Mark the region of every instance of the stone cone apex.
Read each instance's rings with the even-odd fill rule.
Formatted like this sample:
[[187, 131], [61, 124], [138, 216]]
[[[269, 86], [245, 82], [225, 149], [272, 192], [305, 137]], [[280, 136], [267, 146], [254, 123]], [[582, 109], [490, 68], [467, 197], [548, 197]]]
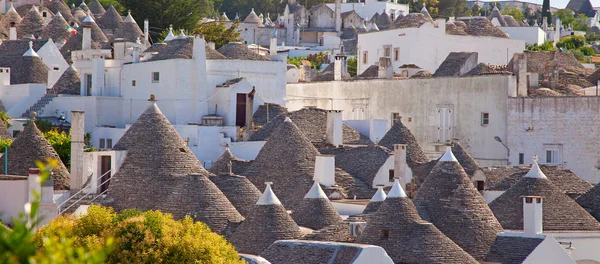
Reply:
[[52, 171], [52, 178], [54, 181], [54, 189], [59, 190], [69, 190], [69, 184], [70, 176], [69, 172], [63, 163], [55, 150], [44, 137], [32, 120], [24, 129], [8, 148], [7, 154], [0, 158], [0, 170], [3, 174], [5, 170], [5, 160], [8, 156], [8, 175], [20, 175], [27, 176], [29, 168], [35, 167], [35, 161], [46, 161], [49, 157], [58, 161], [58, 167]]
[[82, 23], [82, 27], [78, 28], [78, 33], [82, 35], [83, 35], [83, 26], [90, 27], [91, 29], [91, 38], [93, 42], [101, 43], [102, 42], [108, 42], [108, 39], [102, 30], [96, 22], [90, 12], [88, 12], [88, 14]]
[[342, 219], [325, 194], [316, 180], [311, 189], [304, 198], [292, 212], [292, 217], [298, 225], [310, 228], [315, 230], [324, 228], [331, 225], [337, 224], [342, 222]]
[[524, 177], [533, 178], [543, 179], [547, 179], [547, 176], [543, 173], [538, 164], [538, 158], [536, 154], [532, 159], [533, 164], [532, 162], [531, 168], [528, 172]]
[[172, 25], [170, 25], [169, 30], [169, 32], [165, 38], [164, 41], [170, 41], [174, 39], [175, 37], [173, 33], [173, 29]]
[[28, 11], [21, 21], [17, 26], [17, 35], [19, 39], [21, 39], [27, 36], [32, 35], [36, 38], [39, 36], [44, 29], [46, 25], [46, 21], [37, 9], [38, 8], [33, 8]]
[[272, 182], [266, 182], [266, 187], [264, 192], [259, 199], [256, 204], [259, 205], [281, 205], [281, 203], [277, 197], [274, 193], [271, 188]]
[[328, 201], [328, 198], [318, 182], [319, 181], [315, 181], [313, 185], [309, 191], [304, 197], [304, 199], [327, 199]]
[[223, 174], [209, 177], [212, 182], [220, 189], [242, 216], [248, 216], [253, 207], [260, 198], [262, 194], [246, 177], [232, 174]]
[[214, 231], [220, 233], [227, 226], [228, 222], [240, 222], [243, 218], [221, 191], [208, 179], [209, 173], [202, 166], [196, 157], [157, 106], [155, 101], [151, 101], [150, 105], [129, 129], [115, 147], [119, 150], [127, 150], [126, 156], [118, 172], [113, 176], [107, 197], [112, 200], [113, 207], [118, 211], [130, 208], [137, 208], [141, 210], [160, 210], [166, 213], [171, 213], [175, 219], [180, 219], [188, 215], [207, 224]]
[[237, 161], [243, 161], [232, 154], [229, 147], [226, 147], [225, 151], [223, 153], [212, 165], [208, 170], [210, 172], [217, 175], [224, 174], [230, 174], [231, 172], [230, 168], [234, 166], [234, 164], [231, 164]]
[[421, 163], [429, 162], [429, 159], [412, 133], [401, 121], [397, 121], [379, 142], [379, 146], [383, 146], [391, 150], [395, 149], [394, 148], [394, 144], [407, 144], [407, 164], [411, 167], [415, 166]]
[[11, 6], [9, 10], [2, 16], [0, 18], [0, 26], [2, 26], [8, 30], [10, 29], [11, 22], [18, 26], [21, 22], [22, 18], [15, 9], [11, 1]]
[[33, 42], [31, 41], [29, 41], [29, 49], [21, 56], [35, 57], [39, 57], [39, 56], [33, 49]]
[[102, 5], [98, 0], [95, 0], [90, 4], [89, 9], [93, 14], [98, 15], [104, 14], [106, 11]]
[[127, 16], [114, 32], [113, 39], [123, 38], [126, 42], [130, 42], [135, 43], [138, 38], [143, 38], [144, 33], [136, 22], [131, 15], [130, 11]]
[[387, 196], [387, 198], [404, 198], [408, 197], [407, 195], [401, 186], [398, 179], [394, 179], [394, 183], [390, 191]]
[[82, 9], [83, 11], [87, 13], [89, 10], [89, 8], [85, 2], [85, 1], [82, 0], [82, 1], [78, 7]]
[[[496, 217], [505, 229], [518, 230], [523, 230], [523, 196], [539, 196], [543, 197], [543, 229], [546, 231], [583, 231], [600, 230], [600, 223], [595, 219], [583, 208], [545, 177], [533, 177], [523, 176], [518, 182], [514, 184], [500, 196], [491, 202], [489, 206]], [[588, 200], [591, 193], [598, 189], [598, 185], [577, 199], [578, 203], [583, 205], [587, 209], [594, 213], [593, 207], [589, 207], [582, 203], [583, 200], [593, 201], [593, 199]], [[535, 171], [534, 164], [531, 169]]]
[[415, 195], [414, 201], [420, 214], [426, 220], [432, 223], [442, 232], [477, 260], [483, 260], [495, 241], [498, 232], [503, 232], [502, 227], [490, 209], [482, 196], [473, 184], [470, 178], [456, 159], [448, 145], [446, 152], [433, 168]]
[[70, 65], [61, 76], [52, 88], [52, 91], [57, 94], [73, 94], [75, 95], [80, 94], [80, 75], [76, 68], [72, 65]]
[[95, 23], [95, 21], [91, 12], [89, 11], [88, 10], [86, 18], [81, 22], [83, 23]]
[[454, 155], [466, 172], [470, 177], [473, 177], [476, 171], [480, 169], [479, 165], [477, 163], [471, 156], [463, 147], [460, 143], [458, 139], [454, 139], [451, 150]]
[[258, 203], [253, 206], [245, 221], [239, 225], [229, 240], [236, 248], [241, 253], [259, 255], [274, 242], [278, 240], [291, 239], [299, 239], [302, 235], [298, 226], [281, 203], [271, 202], [261, 202], [261, 200], [270, 200], [275, 196], [272, 191], [269, 183], [266, 188]]
[[319, 153], [303, 132], [291, 121], [286, 121], [279, 125], [268, 139], [266, 143], [260, 151], [256, 158], [245, 172], [249, 180], [259, 188], [266, 182], [274, 182], [273, 190], [288, 209], [293, 210], [294, 204], [302, 200], [313, 184], [313, 176], [315, 162], [315, 158]]
[[114, 6], [111, 5], [105, 13], [99, 18], [98, 19], [98, 23], [100, 23], [103, 27], [107, 29], [116, 30], [123, 21], [123, 19]]
[[383, 186], [378, 186], [378, 190], [377, 191], [370, 200], [369, 202], [363, 211], [363, 214], [366, 214], [375, 213], [379, 207], [384, 202], [387, 197], [387, 196], [383, 189]]
[[228, 18], [226, 13], [224, 11], [221, 17], [221, 20], [226, 22], [231, 20]]
[[432, 21], [434, 20], [432, 18], [426, 7], [425, 3], [423, 3], [423, 6], [421, 10], [420, 9], [420, 13], [424, 15], [427, 18]]
[[383, 247], [395, 263], [478, 263], [477, 261], [436, 228], [435, 226], [421, 219], [411, 199], [407, 197], [393, 197], [388, 196], [382, 203], [377, 210], [370, 218], [369, 223], [357, 240], [357, 243], [377, 245]]
[[57, 43], [64, 43], [71, 35], [68, 29], [67, 29], [69, 25], [59, 11], [52, 19], [44, 29], [41, 33], [41, 39], [53, 39]]

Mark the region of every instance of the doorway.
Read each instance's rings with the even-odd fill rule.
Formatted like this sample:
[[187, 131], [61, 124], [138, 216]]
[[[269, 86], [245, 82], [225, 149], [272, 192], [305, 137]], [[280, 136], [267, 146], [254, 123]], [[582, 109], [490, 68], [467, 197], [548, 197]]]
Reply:
[[[109, 179], [112, 173], [111, 170], [111, 156], [101, 156], [101, 171], [100, 175], [102, 176], [100, 183], [104, 183], [100, 188], [100, 193], [101, 193], [107, 190], [109, 185]], [[103, 182], [108, 181], [105, 183]]]
[[247, 94], [239, 93], [238, 92], [236, 99], [236, 126], [242, 127], [246, 126], [247, 98]]

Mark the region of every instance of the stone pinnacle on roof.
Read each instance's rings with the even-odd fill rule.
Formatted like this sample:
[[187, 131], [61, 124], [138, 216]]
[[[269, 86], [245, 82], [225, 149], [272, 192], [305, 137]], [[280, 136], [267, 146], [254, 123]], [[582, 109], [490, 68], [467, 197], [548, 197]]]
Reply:
[[240, 253], [244, 253], [258, 255], [267, 248], [275, 241], [285, 239], [299, 239], [302, 235], [300, 229], [277, 198], [271, 189], [270, 183], [266, 183], [265, 191], [257, 204], [253, 205], [252, 209], [246, 219], [237, 227], [229, 240], [236, 248]]
[[89, 12], [88, 10], [86, 18], [81, 22], [84, 23], [95, 23], [95, 21], [93, 17], [92, 18], [92, 14], [90, 10]]
[[19, 24], [22, 20], [22, 18], [18, 13], [14, 7], [12, 2], [11, 1], [11, 6], [9, 10], [1, 17], [0, 22], [0, 26], [4, 26], [7, 30], [12, 26], [10, 25], [14, 23], [15, 26]]
[[123, 22], [123, 19], [114, 6], [111, 5], [105, 13], [99, 18], [98, 19], [98, 23], [102, 25], [105, 29], [115, 30], [119, 27], [120, 23]]
[[532, 159], [533, 162], [531, 168], [527, 174], [523, 177], [534, 178], [543, 179], [547, 179], [546, 175], [543, 173], [538, 164], [538, 156], [536, 155], [534, 155]]
[[73, 94], [75, 95], [80, 94], [80, 75], [76, 68], [71, 64], [60, 77], [57, 81], [52, 88], [53, 93], [58, 94]]
[[304, 198], [292, 212], [292, 217], [298, 225], [310, 228], [315, 230], [324, 228], [331, 225], [337, 224], [343, 222], [341, 217], [333, 206], [317, 181], [315, 181], [312, 188], [309, 191]]
[[[156, 104], [156, 100], [150, 100], [150, 105], [127, 131], [117, 144], [122, 147], [126, 146], [127, 152], [124, 160], [118, 172], [113, 176], [107, 197], [112, 200], [113, 207], [117, 210], [122, 210], [130, 208], [137, 208], [141, 210], [159, 210], [172, 214], [174, 218], [180, 219], [188, 215], [199, 221], [205, 222], [214, 232], [222, 232], [229, 222], [240, 222], [243, 218], [222, 192], [208, 179], [209, 173], [205, 170], [176, 130], [162, 113]], [[124, 139], [128, 144], [123, 144]]]
[[462, 145], [458, 138], [454, 138], [452, 144], [452, 149], [451, 149], [453, 154], [464, 169], [469, 176], [472, 177], [475, 175], [476, 171], [480, 170], [480, 168], [476, 161], [475, 161]]
[[320, 199], [328, 199], [328, 198], [325, 193], [320, 186], [319, 182], [317, 181], [315, 181], [313, 185], [309, 191], [304, 197], [305, 199], [309, 198]]
[[394, 179], [394, 183], [390, 191], [387, 195], [387, 198], [404, 198], [408, 197], [407, 195], [401, 186], [400, 187], [399, 181], [398, 179]]
[[90, 4], [89, 9], [93, 14], [100, 15], [105, 13], [106, 11], [102, 5], [98, 0], [95, 0]]
[[165, 38], [164, 41], [170, 41], [174, 39], [175, 37], [173, 33], [173, 27], [172, 23], [169, 27], [169, 32]]
[[89, 7], [87, 5], [84, 0], [82, 0], [81, 4], [78, 7], [82, 9], [84, 12], [88, 12], [89, 11]]
[[180, 39], [186, 38], [186, 34], [184, 33], [184, 29], [180, 29], [180, 33], [177, 38]]
[[379, 145], [387, 148], [393, 151], [393, 144], [407, 144], [407, 161], [408, 165], [412, 167], [420, 163], [427, 162], [429, 159], [412, 133], [401, 121], [396, 121], [394, 125], [390, 129], [379, 142]]
[[383, 189], [384, 185], [379, 185], [378, 188], [377, 192], [373, 195], [369, 202], [363, 211], [363, 214], [368, 214], [375, 213], [377, 210], [383, 203], [387, 197], [387, 196]]
[[46, 20], [45, 20], [37, 9], [38, 8], [33, 8], [27, 12], [27, 13], [23, 18], [17, 27], [18, 38], [24, 38], [25, 36], [32, 35], [37, 38], [43, 30], [46, 24]]
[[131, 10], [128, 10], [128, 15], [126, 17], [123, 21], [124, 22], [133, 23], [137, 23], [134, 19], [131, 14]]
[[227, 16], [226, 12], [223, 12], [222, 17], [221, 15], [221, 20], [224, 21], [230, 21], [228, 17]]
[[368, 23], [370, 24], [369, 25], [368, 30], [371, 31], [379, 31], [379, 28], [378, 28], [376, 23], [373, 21]]
[[425, 1], [423, 4], [422, 10], [421, 8], [420, 13], [424, 15], [426, 17], [431, 20], [433, 20], [431, 16], [426, 7]]
[[39, 56], [33, 49], [33, 41], [29, 41], [29, 49], [22, 55], [24, 56], [35, 57], [39, 57]]
[[131, 42], [135, 43], [138, 37], [143, 38], [144, 33], [136, 22], [133, 18], [130, 11], [127, 16], [114, 32], [113, 39], [122, 39], [127, 42]]
[[[483, 260], [496, 239], [497, 233], [503, 231], [502, 227], [488, 206], [483, 197], [475, 187], [467, 174], [452, 153], [450, 146], [448, 146], [446, 152], [433, 168], [416, 193], [414, 201], [421, 216], [426, 220], [432, 223], [442, 232], [477, 260]], [[389, 194], [386, 200], [390, 198]]]

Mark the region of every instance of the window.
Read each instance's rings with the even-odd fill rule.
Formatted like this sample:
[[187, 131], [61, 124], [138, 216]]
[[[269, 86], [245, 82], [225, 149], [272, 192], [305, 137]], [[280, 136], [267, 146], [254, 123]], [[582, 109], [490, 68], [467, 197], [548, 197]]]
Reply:
[[136, 86], [136, 80], [132, 80], [132, 86]]
[[54, 72], [55, 71], [59, 71], [59, 67], [53, 67]]
[[409, 76], [408, 70], [402, 70], [402, 76], [404, 77], [408, 77], [408, 74]]
[[159, 82], [160, 80], [160, 73], [158, 72], [152, 72], [152, 82], [155, 83]]
[[394, 169], [390, 169], [389, 172], [389, 182], [393, 182], [394, 180]]
[[389, 238], [389, 234], [390, 230], [380, 230], [381, 233], [380, 240], [388, 240]]
[[526, 203], [533, 203], [533, 198], [531, 197], [526, 197], [525, 200]]
[[106, 141], [106, 148], [108, 149], [112, 149], [112, 140], [111, 138], [107, 138]]
[[485, 112], [481, 113], [481, 124], [482, 126], [486, 126], [489, 125], [489, 113]]
[[385, 45], [384, 48], [384, 56], [390, 58], [391, 58], [391, 52], [392, 48], [391, 45]]
[[21, 131], [19, 130], [13, 130], [13, 138], [19, 137], [17, 136], [19, 135]]
[[99, 141], [99, 148], [101, 149], [105, 149], [105, 140], [104, 138], [100, 138]]
[[43, 13], [42, 11], [42, 17], [46, 18], [48, 14], [46, 14], [48, 13], [44, 11]]
[[362, 60], [363, 64], [367, 64], [368, 62], [368, 51], [363, 51], [363, 53]]
[[86, 96], [91, 96], [92, 94], [92, 74], [85, 74], [86, 86]]
[[524, 153], [519, 153], [519, 163], [517, 164], [523, 165], [524, 163]]
[[475, 183], [478, 191], [483, 191], [485, 186], [485, 182], [483, 181], [476, 181]]
[[560, 144], [544, 144], [545, 154], [545, 163], [548, 164], [561, 164], [562, 162], [562, 154], [561, 156], [562, 150], [562, 145]]
[[394, 61], [399, 61], [399, 53], [400, 49], [398, 48], [394, 48]]

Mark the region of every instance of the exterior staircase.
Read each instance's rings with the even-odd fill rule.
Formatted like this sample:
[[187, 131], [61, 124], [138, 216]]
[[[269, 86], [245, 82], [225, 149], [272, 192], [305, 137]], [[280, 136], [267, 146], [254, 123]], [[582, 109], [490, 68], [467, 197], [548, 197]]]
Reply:
[[22, 114], [22, 117], [25, 117], [30, 118], [32, 112], [36, 112], [38, 116], [42, 116], [43, 110], [43, 108], [51, 102], [58, 95], [54, 94], [46, 94], [32, 106]]
[[62, 207], [64, 211], [61, 213], [66, 214], [71, 214], [75, 212], [81, 205], [89, 205], [92, 203], [97, 204], [101, 204], [103, 199], [107, 196], [105, 195], [101, 195], [97, 197], [95, 196], [98, 194], [91, 194], [81, 193], [73, 196], [68, 200], [66, 202]]

